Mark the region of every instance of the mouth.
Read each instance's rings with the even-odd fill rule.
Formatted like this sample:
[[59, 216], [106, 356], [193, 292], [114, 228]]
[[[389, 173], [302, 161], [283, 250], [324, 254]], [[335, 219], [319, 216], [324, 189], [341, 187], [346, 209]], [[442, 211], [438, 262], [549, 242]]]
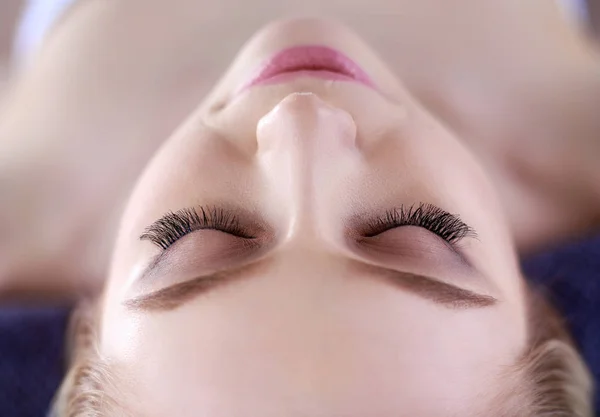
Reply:
[[327, 47], [310, 45], [293, 47], [281, 51], [259, 66], [254, 76], [241, 87], [240, 92], [244, 91], [254, 86], [284, 83], [300, 77], [309, 77], [322, 79], [361, 83], [371, 88], [376, 88], [369, 76], [359, 65], [337, 50]]

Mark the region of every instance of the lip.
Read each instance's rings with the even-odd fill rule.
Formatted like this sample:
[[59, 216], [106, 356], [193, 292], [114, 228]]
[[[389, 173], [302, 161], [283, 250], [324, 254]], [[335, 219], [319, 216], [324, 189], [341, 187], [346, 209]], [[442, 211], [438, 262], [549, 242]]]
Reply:
[[309, 45], [305, 46], [298, 46], [282, 50], [266, 61], [261, 64], [255, 74], [250, 80], [243, 84], [239, 91], [242, 92], [254, 86], [275, 84], [288, 82], [300, 77], [306, 77], [359, 83], [375, 89], [374, 83], [364, 70], [352, 60], [337, 50], [324, 46]]

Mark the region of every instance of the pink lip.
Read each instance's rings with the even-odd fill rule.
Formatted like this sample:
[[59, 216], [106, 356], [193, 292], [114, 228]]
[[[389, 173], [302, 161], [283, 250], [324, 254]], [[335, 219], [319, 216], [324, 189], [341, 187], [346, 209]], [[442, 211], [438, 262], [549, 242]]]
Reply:
[[261, 65], [256, 75], [239, 90], [243, 91], [254, 86], [288, 82], [299, 77], [310, 77], [323, 79], [356, 82], [375, 88], [374, 83], [364, 70], [353, 61], [337, 50], [322, 46], [298, 46], [283, 50]]

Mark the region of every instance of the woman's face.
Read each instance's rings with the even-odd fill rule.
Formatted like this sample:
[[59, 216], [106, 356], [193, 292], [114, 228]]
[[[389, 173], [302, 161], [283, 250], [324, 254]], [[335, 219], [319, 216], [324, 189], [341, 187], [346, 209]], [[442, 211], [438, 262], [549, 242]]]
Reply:
[[[103, 305], [99, 350], [112, 367], [121, 402], [133, 415], [234, 417], [249, 416], [466, 416], [486, 410], [502, 390], [510, 388], [507, 373], [526, 344], [526, 324], [522, 281], [506, 224], [485, 174], [459, 139], [420, 105], [368, 48], [347, 29], [327, 22], [301, 20], [272, 24], [250, 41], [210, 96], [164, 144], [140, 180], [124, 215]], [[318, 44], [334, 48], [356, 61], [370, 76], [376, 87], [353, 81], [324, 79], [305, 74], [238, 91], [265, 59], [288, 47]]]

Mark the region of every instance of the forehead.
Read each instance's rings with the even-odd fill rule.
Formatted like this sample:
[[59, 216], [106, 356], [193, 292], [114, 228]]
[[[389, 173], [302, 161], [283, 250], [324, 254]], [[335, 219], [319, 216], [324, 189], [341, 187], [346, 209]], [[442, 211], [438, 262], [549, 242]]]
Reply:
[[[518, 325], [501, 310], [450, 313], [412, 296], [352, 275], [333, 266], [314, 265], [307, 275], [293, 274], [293, 268], [264, 270], [255, 280], [228, 288], [169, 313], [154, 315], [122, 315], [109, 323], [112, 341], [105, 339], [103, 349], [116, 362], [122, 375], [119, 379], [127, 403], [142, 415], [219, 416], [273, 415], [378, 416], [418, 415], [431, 416], [466, 415], [493, 396], [501, 383], [499, 375], [512, 363], [521, 347], [521, 339], [513, 331]], [[314, 274], [319, 269], [328, 276]]]

